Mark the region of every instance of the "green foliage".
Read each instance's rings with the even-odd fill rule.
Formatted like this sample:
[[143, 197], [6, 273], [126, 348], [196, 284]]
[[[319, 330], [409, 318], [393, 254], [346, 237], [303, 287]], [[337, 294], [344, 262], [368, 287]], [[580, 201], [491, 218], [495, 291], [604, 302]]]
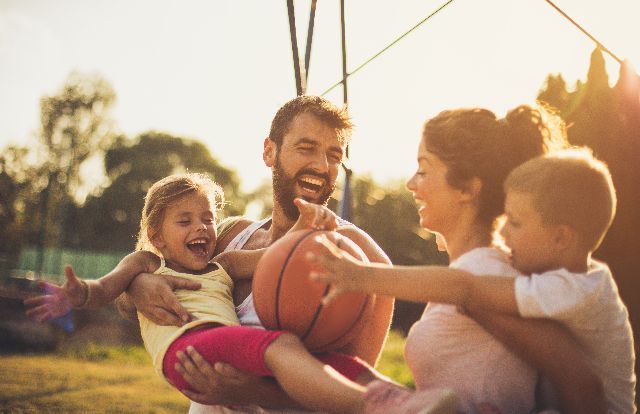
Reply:
[[75, 218], [77, 231], [75, 240], [69, 241], [70, 245], [104, 251], [113, 250], [130, 250], [134, 247], [146, 191], [156, 181], [170, 174], [188, 171], [208, 173], [224, 188], [226, 198], [230, 200], [225, 209], [226, 214], [238, 215], [244, 211], [244, 199], [239, 190], [239, 181], [235, 172], [221, 165], [210, 153], [202, 143], [158, 132], [146, 132], [132, 142], [121, 136], [105, 154], [105, 167], [110, 183], [107, 187], [88, 197], [84, 206], [78, 210]]
[[394, 182], [384, 186], [379, 186], [369, 177], [357, 177], [353, 184], [353, 222], [369, 234], [382, 248], [395, 264], [405, 265], [446, 263], [446, 256], [438, 252], [433, 238], [424, 229], [420, 228], [416, 205], [411, 194], [405, 187], [404, 182]]
[[404, 359], [404, 350], [406, 337], [398, 331], [392, 330], [389, 335], [381, 356], [376, 368], [379, 372], [408, 387], [415, 387], [414, 378]]
[[[435, 243], [435, 239], [426, 231], [420, 227], [415, 203], [411, 194], [406, 188], [404, 182], [399, 181], [390, 183], [383, 187], [376, 184], [370, 177], [355, 177], [352, 184], [353, 214], [353, 222], [371, 236], [385, 252], [394, 264], [403, 265], [448, 264], [448, 258], [446, 253], [439, 252]], [[420, 316], [425, 305], [397, 300], [393, 320], [393, 327], [402, 331], [406, 334], [411, 326]]]
[[[19, 173], [22, 169], [19, 162], [24, 154], [24, 150], [14, 147], [9, 147], [0, 154], [0, 227], [3, 231], [0, 235], [0, 252], [4, 252], [13, 254], [17, 253], [22, 235], [22, 229], [19, 223], [19, 208], [17, 202], [26, 185], [26, 179], [20, 180]], [[5, 259], [0, 258], [0, 260], [9, 260]]]
[[[550, 103], [556, 107], [569, 126], [567, 133], [570, 144], [590, 146], [596, 156], [608, 164], [617, 193], [618, 201], [616, 217], [600, 248], [595, 252], [595, 256], [609, 264], [618, 285], [620, 293], [629, 310], [637, 344], [640, 327], [640, 280], [637, 276], [639, 270], [636, 255], [640, 248], [640, 239], [637, 235], [640, 231], [640, 170], [637, 166], [640, 159], [640, 78], [627, 61], [622, 63], [618, 83], [610, 88], [602, 52], [597, 48], [591, 55], [591, 62], [586, 83], [578, 83], [573, 91], [568, 91], [564, 82], [548, 81], [545, 89], [540, 92], [539, 99]], [[587, 207], [590, 200], [585, 200]]]

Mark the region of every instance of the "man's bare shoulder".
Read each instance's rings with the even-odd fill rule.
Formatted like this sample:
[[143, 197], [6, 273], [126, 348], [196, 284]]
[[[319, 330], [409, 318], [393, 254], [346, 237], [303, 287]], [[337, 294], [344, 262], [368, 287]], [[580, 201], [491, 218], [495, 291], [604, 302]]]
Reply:
[[236, 216], [232, 217], [229, 217], [222, 221], [218, 226], [218, 238], [216, 246], [216, 253], [222, 252], [227, 246], [238, 234], [255, 221], [241, 216]]

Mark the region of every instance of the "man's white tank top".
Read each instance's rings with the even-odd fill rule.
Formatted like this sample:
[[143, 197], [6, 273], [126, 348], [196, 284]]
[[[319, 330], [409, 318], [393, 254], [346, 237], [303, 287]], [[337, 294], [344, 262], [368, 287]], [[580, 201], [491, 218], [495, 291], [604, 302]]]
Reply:
[[[252, 292], [250, 293], [240, 305], [236, 306], [236, 313], [242, 326], [249, 326], [263, 328], [257, 315], [254, 304]], [[238, 250], [242, 249], [254, 232], [269, 222], [272, 219], [269, 217], [251, 224], [241, 231], [227, 246], [224, 251]]]

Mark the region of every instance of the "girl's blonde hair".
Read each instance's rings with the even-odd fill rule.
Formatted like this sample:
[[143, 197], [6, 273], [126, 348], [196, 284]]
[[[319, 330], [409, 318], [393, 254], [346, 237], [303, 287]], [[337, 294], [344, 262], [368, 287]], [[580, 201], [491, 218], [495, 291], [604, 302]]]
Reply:
[[187, 194], [198, 193], [205, 195], [214, 207], [214, 211], [218, 211], [224, 203], [224, 194], [222, 188], [206, 175], [199, 173], [182, 173], [168, 176], [154, 183], [147, 192], [140, 222], [140, 226], [137, 238], [136, 250], [146, 250], [159, 253], [150, 241], [160, 229], [166, 209]]

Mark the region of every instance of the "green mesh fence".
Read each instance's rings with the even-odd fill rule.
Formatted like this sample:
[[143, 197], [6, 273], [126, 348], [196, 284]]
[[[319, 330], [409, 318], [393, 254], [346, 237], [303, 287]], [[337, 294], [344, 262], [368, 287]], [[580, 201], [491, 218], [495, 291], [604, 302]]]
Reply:
[[24, 248], [21, 252], [15, 273], [22, 273], [27, 274], [31, 272], [36, 273], [35, 277], [52, 281], [53, 282], [60, 282], [64, 281], [63, 271], [66, 264], [71, 265], [78, 276], [83, 278], [92, 279], [96, 279], [104, 275], [114, 268], [128, 252], [114, 253], [100, 253], [89, 251], [85, 251], [61, 249], [46, 249], [43, 256], [41, 273], [38, 268], [39, 256], [39, 251], [35, 248]]

